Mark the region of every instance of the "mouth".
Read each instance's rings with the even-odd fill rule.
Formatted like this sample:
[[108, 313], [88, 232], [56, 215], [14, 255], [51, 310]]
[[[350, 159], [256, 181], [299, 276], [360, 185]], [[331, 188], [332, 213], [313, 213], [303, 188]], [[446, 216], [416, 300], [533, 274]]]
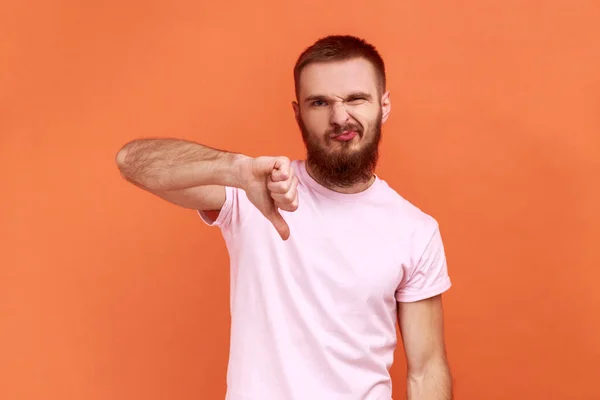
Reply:
[[354, 130], [347, 130], [349, 131], [345, 131], [340, 134], [332, 136], [332, 139], [338, 141], [342, 141], [346, 142], [351, 140], [358, 135], [358, 132]]

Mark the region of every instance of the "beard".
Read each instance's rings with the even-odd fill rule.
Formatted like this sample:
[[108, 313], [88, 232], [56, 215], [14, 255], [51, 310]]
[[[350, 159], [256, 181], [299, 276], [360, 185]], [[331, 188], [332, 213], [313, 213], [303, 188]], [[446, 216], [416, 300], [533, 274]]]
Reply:
[[309, 133], [300, 116], [298, 122], [306, 148], [307, 156], [307, 163], [315, 177], [320, 183], [329, 188], [334, 187], [347, 188], [360, 183], [368, 182], [373, 176], [379, 157], [379, 144], [381, 140], [381, 109], [376, 119], [370, 126], [372, 130], [367, 136], [360, 125], [350, 124], [330, 130], [325, 133], [325, 139], [327, 144], [331, 142], [330, 134], [337, 134], [347, 130], [353, 130], [357, 132], [360, 139], [369, 138], [367, 142], [362, 143], [359, 149], [351, 150], [351, 142], [341, 142], [338, 149], [332, 150], [325, 147], [319, 140]]

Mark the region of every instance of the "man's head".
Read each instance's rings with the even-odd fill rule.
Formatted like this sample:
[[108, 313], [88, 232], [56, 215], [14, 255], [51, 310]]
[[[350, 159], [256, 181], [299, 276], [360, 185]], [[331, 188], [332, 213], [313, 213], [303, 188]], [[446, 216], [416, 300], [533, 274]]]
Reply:
[[363, 40], [352, 36], [335, 36], [321, 38], [301, 54], [294, 69], [294, 77], [296, 89], [296, 100], [293, 104], [296, 118], [307, 148], [307, 161], [312, 173], [326, 185], [343, 188], [370, 181], [378, 159], [378, 148], [381, 137], [381, 125], [387, 120], [390, 110], [389, 94], [386, 90], [386, 82], [384, 62], [374, 47]]

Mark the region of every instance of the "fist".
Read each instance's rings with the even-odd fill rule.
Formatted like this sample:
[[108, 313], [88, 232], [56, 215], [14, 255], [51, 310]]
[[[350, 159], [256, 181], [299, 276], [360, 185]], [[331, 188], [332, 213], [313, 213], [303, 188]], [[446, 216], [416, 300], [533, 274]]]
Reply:
[[284, 157], [279, 157], [275, 162], [274, 167], [270, 174], [267, 184], [267, 188], [276, 208], [286, 211], [292, 212], [297, 210], [298, 206], [297, 188], [298, 180], [290, 164], [290, 160]]
[[257, 209], [271, 222], [283, 240], [287, 240], [290, 235], [290, 228], [278, 211], [282, 210], [292, 212], [298, 209], [298, 199], [297, 190], [298, 180], [293, 171], [290, 160], [286, 157], [260, 157], [247, 159], [242, 169], [243, 183], [242, 189], [244, 189], [248, 198]]

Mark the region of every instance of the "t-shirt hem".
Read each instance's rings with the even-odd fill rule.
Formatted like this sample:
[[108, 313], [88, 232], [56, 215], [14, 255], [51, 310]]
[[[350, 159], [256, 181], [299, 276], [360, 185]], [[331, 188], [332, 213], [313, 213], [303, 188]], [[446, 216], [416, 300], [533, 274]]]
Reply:
[[443, 293], [447, 291], [451, 288], [452, 284], [449, 278], [440, 283], [425, 290], [418, 293], [412, 294], [397, 294], [395, 299], [399, 302], [413, 302], [423, 300]]
[[214, 220], [208, 217], [205, 210], [196, 210], [198, 215], [205, 224], [212, 227], [222, 227], [226, 225], [226, 221], [232, 211], [231, 210], [233, 206], [233, 188], [229, 187], [225, 187], [225, 195], [226, 195], [224, 204], [222, 206], [216, 219]]
[[197, 213], [201, 219], [206, 225], [211, 226], [215, 226], [216, 222], [216, 220], [213, 220], [207, 216], [206, 212], [202, 210], [196, 210]]

